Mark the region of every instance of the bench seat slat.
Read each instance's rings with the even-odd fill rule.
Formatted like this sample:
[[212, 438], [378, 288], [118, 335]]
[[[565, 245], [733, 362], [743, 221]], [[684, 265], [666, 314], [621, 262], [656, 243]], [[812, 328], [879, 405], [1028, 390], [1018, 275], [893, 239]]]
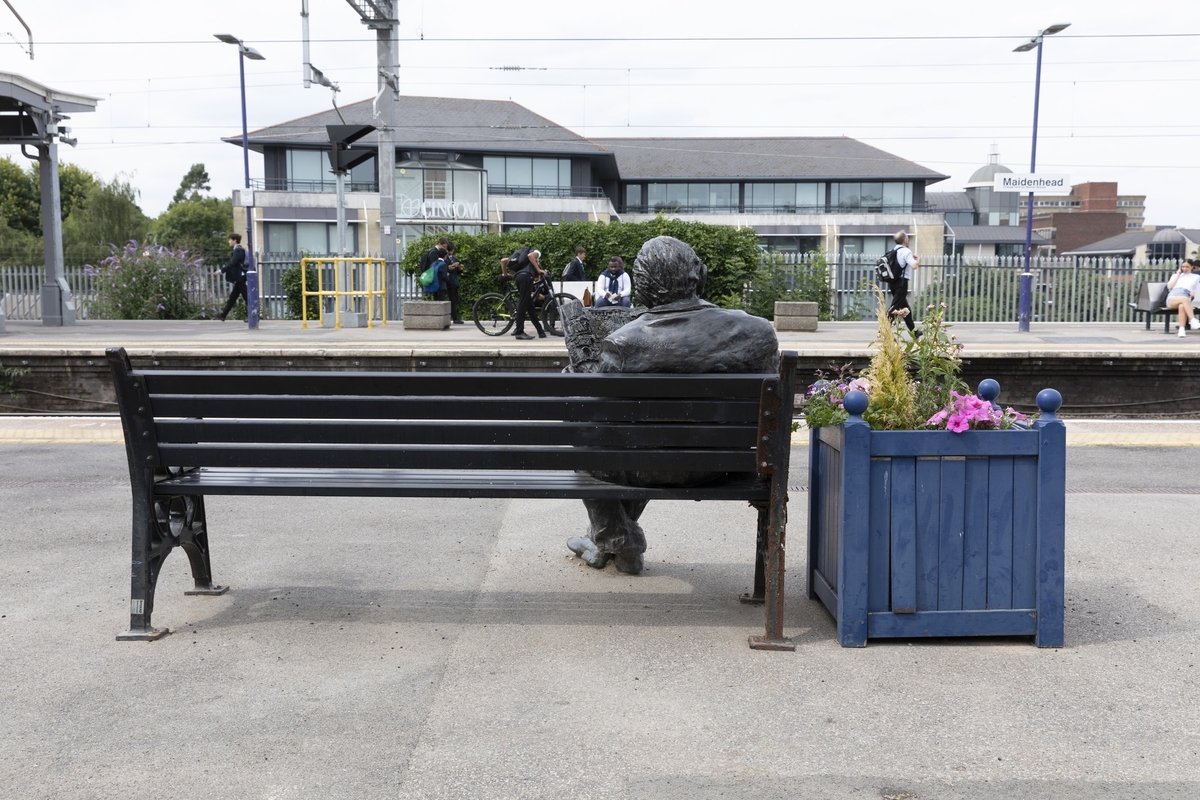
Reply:
[[770, 495], [769, 483], [756, 478], [739, 478], [697, 487], [636, 487], [605, 483], [586, 474], [567, 472], [505, 472], [432, 474], [420, 471], [355, 469], [349, 470], [235, 469], [206, 468], [155, 483], [155, 495], [250, 495], [485, 498], [588, 498], [766, 500]]
[[590, 396], [645, 398], [716, 397], [738, 397], [757, 401], [762, 381], [778, 377], [773, 374], [717, 374], [683, 377], [669, 374], [455, 373], [335, 372], [295, 371], [284, 372], [211, 370], [207, 371], [154, 370], [133, 372], [133, 376], [143, 378], [151, 394], [186, 394], [365, 396], [547, 397]]
[[158, 443], [202, 443], [357, 444], [466, 445], [546, 445], [674, 447], [702, 444], [708, 447], [752, 447], [756, 444], [757, 426], [750, 424], [717, 424], [669, 423], [650, 425], [619, 424], [599, 425], [589, 422], [543, 422], [539, 423], [460, 420], [454, 423], [417, 421], [231, 420], [158, 419], [155, 426]]
[[[182, 467], [201, 466], [263, 468], [280, 467], [349, 469], [360, 468], [389, 469], [475, 470], [625, 470], [631, 466], [630, 448], [514, 446], [469, 449], [458, 445], [436, 446], [393, 446], [174, 444], [159, 444], [162, 463]], [[636, 451], [637, 470], [754, 472], [757, 453], [750, 449], [645, 449]]]
[[446, 420], [452, 423], [462, 420], [531, 421], [543, 420], [593, 422], [672, 422], [684, 420], [700, 422], [756, 422], [758, 415], [758, 400], [660, 399], [618, 399], [587, 397], [564, 397], [555, 399], [520, 397], [458, 398], [450, 397], [361, 397], [274, 395], [163, 395], [150, 393], [151, 410], [155, 417], [179, 417], [279, 419], [284, 418], [307, 419]]

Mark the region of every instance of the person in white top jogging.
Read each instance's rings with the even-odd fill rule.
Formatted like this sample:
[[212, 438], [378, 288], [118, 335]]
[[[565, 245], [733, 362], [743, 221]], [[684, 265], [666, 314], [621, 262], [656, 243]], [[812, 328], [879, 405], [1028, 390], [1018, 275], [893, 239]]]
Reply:
[[898, 278], [890, 282], [889, 289], [893, 298], [888, 310], [889, 315], [902, 318], [909, 331], [916, 337], [921, 336], [921, 331], [916, 330], [911, 309], [907, 299], [908, 288], [913, 277], [913, 271], [919, 267], [919, 259], [908, 246], [908, 234], [902, 230], [893, 235], [896, 246], [896, 260], [901, 272]]
[[1200, 273], [1193, 272], [1197, 265], [1196, 259], [1185, 259], [1167, 284], [1168, 290], [1166, 305], [1167, 309], [1178, 309], [1178, 337], [1186, 337], [1186, 328], [1200, 329], [1200, 322], [1196, 318], [1192, 302], [1200, 286]]

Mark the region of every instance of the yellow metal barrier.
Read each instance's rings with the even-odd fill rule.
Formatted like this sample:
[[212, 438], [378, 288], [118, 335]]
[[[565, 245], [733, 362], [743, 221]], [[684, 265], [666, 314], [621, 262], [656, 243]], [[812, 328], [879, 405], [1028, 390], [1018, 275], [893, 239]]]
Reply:
[[[300, 262], [302, 285], [302, 328], [308, 329], [307, 298], [318, 297], [319, 322], [324, 326], [325, 314], [325, 298], [332, 298], [335, 323], [334, 327], [340, 329], [341, 325], [339, 300], [344, 297], [353, 298], [363, 298], [367, 319], [367, 327], [371, 328], [378, 300], [378, 313], [383, 326], [387, 325], [386, 302], [386, 261], [375, 258], [326, 257], [305, 257]], [[316, 291], [310, 291], [307, 282], [307, 268], [314, 264], [317, 277]], [[334, 288], [328, 289], [324, 288], [325, 268], [328, 264], [332, 266]], [[338, 290], [337, 284], [344, 264], [346, 272], [346, 290]]]

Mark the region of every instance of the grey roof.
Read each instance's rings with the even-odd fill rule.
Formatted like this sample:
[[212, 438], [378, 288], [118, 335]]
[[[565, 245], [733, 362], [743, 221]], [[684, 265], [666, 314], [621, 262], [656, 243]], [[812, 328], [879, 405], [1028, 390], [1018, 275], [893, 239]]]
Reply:
[[853, 139], [842, 137], [773, 137], [731, 138], [596, 138], [596, 143], [616, 154], [621, 180], [729, 180], [762, 178], [809, 179], [838, 179], [909, 180], [936, 182], [949, 177]]
[[933, 211], [941, 212], [954, 211], [975, 211], [974, 205], [970, 195], [965, 192], [926, 192], [926, 202]]
[[[958, 244], [979, 244], [992, 243], [999, 244], [1024, 243], [1027, 230], [1022, 226], [951, 226], [954, 233], [953, 239]], [[1035, 233], [1032, 236], [1032, 244], [1049, 244], [1049, 241]]]
[[1156, 235], [1156, 231], [1134, 231], [1120, 234], [1064, 253], [1062, 255], [1132, 255], [1137, 248], [1152, 241]]
[[[396, 144], [398, 148], [424, 148], [432, 150], [524, 152], [571, 155], [578, 154], [603, 155], [604, 151], [592, 142], [511, 101], [402, 96], [396, 107]], [[336, 112], [331, 108], [318, 113], [250, 132], [249, 139], [254, 149], [261, 150], [263, 145], [329, 144], [325, 125], [342, 124]], [[372, 124], [373, 98], [340, 108], [346, 124]], [[376, 134], [371, 132], [359, 143], [376, 145]], [[223, 140], [241, 146], [240, 134]]]

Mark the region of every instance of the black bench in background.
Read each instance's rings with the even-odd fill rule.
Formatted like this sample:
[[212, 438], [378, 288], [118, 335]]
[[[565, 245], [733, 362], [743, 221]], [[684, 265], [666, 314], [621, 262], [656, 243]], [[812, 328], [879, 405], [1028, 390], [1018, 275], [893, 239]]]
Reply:
[[[226, 589], [213, 584], [204, 495], [504, 498], [623, 498], [749, 501], [758, 511], [754, 591], [743, 599], [766, 603], [765, 636], [750, 638], [757, 649], [793, 649], [782, 634], [786, 508], [796, 353], [782, 353], [780, 374], [580, 374], [134, 370], [123, 348], [109, 348], [106, 353], [112, 369], [127, 449], [133, 495], [131, 624], [119, 640], [155, 640], [170, 630], [151, 626], [156, 581], [165, 557], [177, 546], [189, 556], [196, 594], [222, 594]], [[647, 488], [610, 484], [579, 471], [654, 470], [732, 473], [729, 478], [691, 487]]]
[[[1135, 314], [1144, 314], [1146, 331], [1150, 329], [1152, 316], [1158, 314], [1164, 315], [1164, 333], [1170, 333], [1171, 320], [1176, 317], [1178, 313], [1177, 309], [1168, 309], [1165, 304], [1167, 291], [1167, 282], [1143, 282], [1140, 287], [1137, 302], [1129, 304], [1134, 308]], [[1193, 307], [1200, 311], [1199, 300], [1193, 299]]]

